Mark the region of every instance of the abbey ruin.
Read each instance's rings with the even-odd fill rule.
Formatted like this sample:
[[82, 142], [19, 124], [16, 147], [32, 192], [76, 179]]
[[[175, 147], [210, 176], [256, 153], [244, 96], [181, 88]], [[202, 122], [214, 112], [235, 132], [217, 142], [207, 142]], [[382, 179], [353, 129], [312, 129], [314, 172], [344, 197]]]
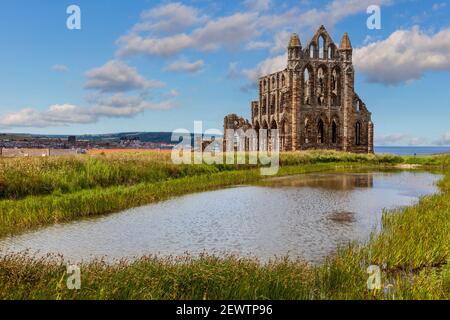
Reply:
[[348, 34], [344, 34], [339, 47], [336, 46], [324, 27], [322, 25], [309, 43], [304, 49], [297, 34], [292, 34], [288, 47], [287, 69], [259, 78], [259, 94], [258, 101], [251, 102], [251, 122], [234, 114], [225, 117], [224, 124], [224, 129], [254, 129], [258, 132], [262, 129], [267, 129], [270, 136], [270, 129], [278, 129], [279, 136], [278, 143], [281, 151], [292, 151], [314, 149], [331, 149], [359, 153], [373, 153], [373, 146], [374, 126], [371, 120], [371, 114], [364, 103], [356, 93], [354, 86], [355, 74], [352, 61], [353, 49]]

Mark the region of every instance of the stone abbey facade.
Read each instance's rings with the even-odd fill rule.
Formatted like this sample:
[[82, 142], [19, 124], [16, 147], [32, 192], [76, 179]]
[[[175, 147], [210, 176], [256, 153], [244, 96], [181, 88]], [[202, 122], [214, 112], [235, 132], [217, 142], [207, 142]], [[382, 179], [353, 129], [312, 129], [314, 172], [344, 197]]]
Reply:
[[296, 33], [292, 34], [288, 47], [288, 59], [286, 69], [263, 77], [259, 79], [259, 100], [251, 102], [251, 122], [233, 114], [225, 117], [224, 129], [277, 129], [279, 133], [279, 143], [281, 151], [292, 151], [312, 149], [331, 149], [359, 153], [373, 153], [373, 146], [374, 126], [371, 120], [371, 114], [364, 103], [356, 93], [354, 87], [355, 74], [352, 62], [352, 55], [353, 51], [349, 36], [345, 33], [338, 48], [334, 43], [325, 28], [321, 26], [307, 47], [303, 48], [300, 40]]

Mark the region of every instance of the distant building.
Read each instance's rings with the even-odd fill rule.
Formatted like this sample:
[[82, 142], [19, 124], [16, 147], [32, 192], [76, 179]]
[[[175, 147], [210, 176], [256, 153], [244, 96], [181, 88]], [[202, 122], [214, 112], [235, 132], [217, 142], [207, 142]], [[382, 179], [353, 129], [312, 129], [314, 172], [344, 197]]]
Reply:
[[69, 145], [75, 145], [77, 141], [77, 140], [76, 136], [70, 136], [69, 135], [68, 140]]

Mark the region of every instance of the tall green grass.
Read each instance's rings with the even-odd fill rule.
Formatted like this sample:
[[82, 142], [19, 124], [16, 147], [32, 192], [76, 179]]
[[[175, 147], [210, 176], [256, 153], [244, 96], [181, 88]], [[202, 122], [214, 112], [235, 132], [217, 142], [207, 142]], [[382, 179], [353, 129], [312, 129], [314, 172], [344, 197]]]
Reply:
[[[299, 261], [279, 260], [264, 265], [255, 260], [232, 257], [220, 258], [205, 256], [198, 258], [160, 259], [156, 257], [146, 257], [131, 263], [124, 262], [112, 265], [96, 262], [82, 265], [82, 289], [77, 291], [68, 290], [65, 284], [66, 269], [63, 263], [53, 259], [36, 259], [27, 255], [1, 256], [0, 261], [0, 299], [450, 299], [450, 173], [448, 169], [448, 156], [416, 157], [416, 162], [409, 158], [365, 156], [326, 152], [314, 153], [282, 154], [280, 175], [329, 170], [340, 170], [369, 166], [379, 168], [404, 163], [420, 164], [444, 170], [445, 178], [439, 183], [440, 193], [422, 198], [417, 205], [383, 214], [383, 229], [365, 244], [352, 244], [342, 249], [320, 266], [312, 266]], [[56, 222], [67, 221], [81, 217], [108, 213], [186, 193], [213, 189], [237, 184], [257, 182], [261, 177], [257, 169], [239, 171], [228, 167], [213, 166], [210, 172], [196, 172], [180, 177], [172, 177], [150, 182], [134, 181], [129, 184], [113, 184], [107, 187], [95, 185], [65, 193], [54, 190], [50, 195], [40, 194], [19, 199], [8, 199], [0, 201], [0, 235], [6, 234]], [[391, 288], [387, 290], [368, 291], [366, 283], [368, 278], [367, 267], [373, 263], [382, 267], [382, 284]], [[92, 161], [81, 158], [66, 161]], [[58, 169], [61, 159], [54, 160]], [[107, 156], [104, 161], [116, 161]], [[140, 156], [132, 156], [130, 162], [135, 160]]]
[[[76, 192], [82, 190], [115, 186], [130, 186], [142, 183], [150, 183], [205, 174], [211, 174], [225, 171], [246, 170], [256, 166], [244, 165], [228, 165], [224, 164], [212, 165], [176, 165], [172, 163], [170, 153], [149, 152], [144, 154], [134, 153], [89, 156], [85, 155], [48, 158], [16, 158], [10, 159], [0, 158], [0, 199], [19, 199], [28, 196], [68, 193]], [[435, 156], [423, 158], [419, 157], [412, 159], [386, 155], [375, 155], [355, 154], [331, 151], [310, 151], [281, 154], [280, 162], [281, 166], [292, 166], [323, 163], [358, 163], [382, 165], [393, 165], [405, 162], [419, 162], [423, 164], [442, 165], [449, 165], [449, 157], [441, 157]]]

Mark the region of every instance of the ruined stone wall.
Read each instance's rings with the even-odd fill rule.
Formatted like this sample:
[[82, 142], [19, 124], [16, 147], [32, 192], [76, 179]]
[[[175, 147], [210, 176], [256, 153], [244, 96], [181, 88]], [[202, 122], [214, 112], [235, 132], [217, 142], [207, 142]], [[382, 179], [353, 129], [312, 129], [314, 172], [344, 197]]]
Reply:
[[255, 129], [279, 129], [280, 135], [280, 145], [282, 151], [291, 151], [313, 149], [331, 149], [362, 153], [373, 153], [373, 140], [374, 128], [371, 118], [371, 114], [364, 103], [355, 92], [354, 83], [355, 76], [352, 61], [352, 50], [349, 36], [345, 33], [338, 48], [322, 25], [307, 46], [302, 48], [300, 40], [296, 34], [292, 35], [289, 45], [287, 66], [285, 70], [261, 77], [259, 81], [259, 100], [251, 103], [251, 126]]

